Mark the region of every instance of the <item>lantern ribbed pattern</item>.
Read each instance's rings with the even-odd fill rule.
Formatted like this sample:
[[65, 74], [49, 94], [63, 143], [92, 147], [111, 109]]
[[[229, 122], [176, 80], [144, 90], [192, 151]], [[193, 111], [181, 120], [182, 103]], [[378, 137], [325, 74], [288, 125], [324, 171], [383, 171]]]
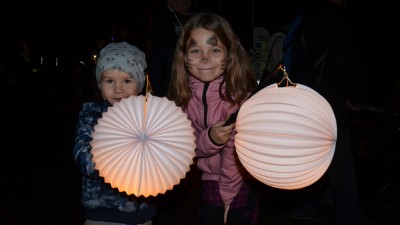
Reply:
[[309, 87], [299, 84], [295, 86], [282, 87], [272, 84], [256, 93], [242, 104], [237, 116], [235, 144], [239, 159], [248, 172], [261, 182], [272, 187], [290, 190], [302, 188], [310, 185], [317, 181], [326, 171], [329, 166], [335, 151], [337, 132], [336, 120], [332, 108], [325, 98]]
[[105, 111], [94, 128], [92, 146], [93, 161], [101, 177], [114, 188], [118, 188], [119, 191], [145, 197], [163, 194], [168, 190], [172, 190], [186, 175], [189, 170], [195, 156], [195, 137], [191, 122], [181, 108], [176, 106], [174, 102], [149, 94], [147, 99], [143, 96], [131, 96], [122, 100]]

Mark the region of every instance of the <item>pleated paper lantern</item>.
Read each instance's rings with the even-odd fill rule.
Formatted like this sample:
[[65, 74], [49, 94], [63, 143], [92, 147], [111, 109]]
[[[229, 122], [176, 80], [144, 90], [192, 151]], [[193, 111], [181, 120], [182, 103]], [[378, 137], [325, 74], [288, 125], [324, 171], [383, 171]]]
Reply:
[[92, 146], [93, 161], [100, 174], [111, 186], [127, 193], [146, 197], [164, 193], [170, 190], [184, 178], [189, 170], [195, 156], [195, 140], [194, 131], [185, 113], [171, 101], [164, 97], [157, 97], [150, 94], [146, 96], [133, 96], [124, 99], [108, 109], [98, 121], [98, 123], [94, 128]]
[[295, 86], [279, 87], [275, 83], [264, 88], [245, 101], [238, 113], [236, 123], [236, 129], [235, 144], [239, 159], [248, 172], [261, 182], [275, 188], [291, 190], [306, 187], [317, 181], [326, 171], [329, 166], [335, 151], [337, 132], [336, 120], [332, 108], [325, 98], [309, 87], [299, 84]]

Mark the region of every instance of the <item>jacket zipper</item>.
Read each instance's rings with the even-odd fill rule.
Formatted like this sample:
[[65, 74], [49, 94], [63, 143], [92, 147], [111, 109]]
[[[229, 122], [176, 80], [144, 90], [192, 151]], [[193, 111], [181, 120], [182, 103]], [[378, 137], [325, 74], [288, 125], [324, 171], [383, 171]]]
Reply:
[[207, 121], [207, 117], [208, 107], [207, 100], [206, 96], [207, 92], [210, 82], [206, 82], [205, 81], [204, 86], [202, 97], [202, 101], [204, 108], [204, 126], [206, 130], [208, 127]]

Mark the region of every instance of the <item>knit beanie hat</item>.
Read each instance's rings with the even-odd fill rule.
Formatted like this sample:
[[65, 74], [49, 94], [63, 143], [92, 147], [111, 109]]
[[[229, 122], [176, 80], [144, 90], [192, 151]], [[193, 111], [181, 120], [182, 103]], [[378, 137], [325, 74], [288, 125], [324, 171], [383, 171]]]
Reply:
[[137, 81], [138, 87], [139, 92], [141, 92], [144, 86], [145, 82], [145, 76], [144, 71], [147, 67], [147, 65], [144, 52], [143, 52], [137, 47], [126, 42], [121, 42], [117, 43], [111, 43], [106, 46], [100, 51], [100, 55], [97, 62], [96, 71], [96, 78], [100, 88], [100, 82], [102, 73], [107, 70], [112, 69], [118, 69], [128, 73], [131, 77]]

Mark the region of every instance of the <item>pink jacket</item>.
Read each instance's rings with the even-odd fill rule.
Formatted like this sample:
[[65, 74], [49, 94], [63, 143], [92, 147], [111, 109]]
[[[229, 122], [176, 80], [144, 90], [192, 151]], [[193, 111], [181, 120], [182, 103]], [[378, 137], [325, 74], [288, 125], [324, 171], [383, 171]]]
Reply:
[[[189, 84], [192, 90], [192, 97], [189, 102], [186, 112], [195, 130], [196, 142], [197, 147], [195, 151], [197, 156], [197, 166], [202, 172], [202, 180], [214, 180], [219, 182], [220, 194], [224, 204], [230, 204], [235, 196], [237, 195], [243, 182], [243, 176], [241, 172], [243, 168], [237, 156], [234, 145], [234, 131], [230, 139], [225, 145], [219, 146], [212, 143], [208, 134], [210, 128], [216, 123], [220, 121], [225, 120], [234, 112], [238, 109], [237, 105], [233, 106], [228, 102], [222, 100], [219, 95], [219, 86], [222, 81], [222, 77], [208, 83], [203, 82], [191, 76], [189, 79]], [[225, 84], [222, 91], [225, 92]]]

